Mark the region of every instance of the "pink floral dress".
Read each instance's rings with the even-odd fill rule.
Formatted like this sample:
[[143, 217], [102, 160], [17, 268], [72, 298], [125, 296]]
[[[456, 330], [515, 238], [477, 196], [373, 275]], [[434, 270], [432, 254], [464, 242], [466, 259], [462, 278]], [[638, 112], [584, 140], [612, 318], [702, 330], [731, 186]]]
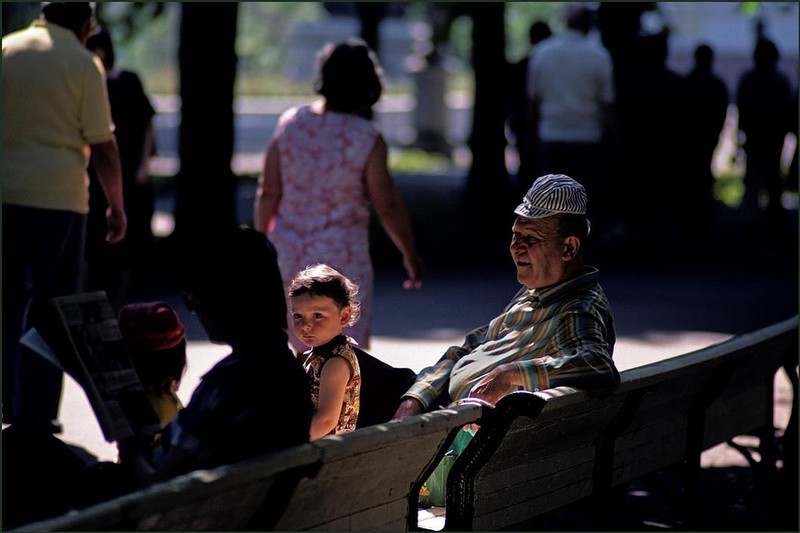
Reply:
[[319, 405], [320, 379], [323, 366], [330, 359], [336, 357], [342, 357], [348, 362], [351, 368], [351, 377], [346, 386], [342, 407], [338, 422], [332, 434], [348, 433], [356, 429], [357, 420], [360, 408], [360, 395], [361, 375], [358, 360], [352, 345], [352, 339], [340, 334], [325, 345], [306, 351], [303, 355], [304, 359], [303, 367], [309, 377], [311, 388], [311, 397], [315, 412]]
[[[369, 250], [369, 227], [370, 205], [365, 186], [364, 171], [367, 158], [380, 133], [371, 122], [356, 116], [331, 112], [323, 112], [317, 103], [287, 110], [280, 118], [275, 131], [279, 149], [281, 179], [283, 192], [273, 230], [269, 235], [278, 253], [278, 261], [286, 289], [295, 274], [310, 264], [321, 262], [331, 266], [360, 286], [361, 317], [356, 324], [344, 331], [362, 346], [368, 348], [371, 329], [373, 272]], [[303, 346], [292, 334], [292, 343], [297, 347]]]

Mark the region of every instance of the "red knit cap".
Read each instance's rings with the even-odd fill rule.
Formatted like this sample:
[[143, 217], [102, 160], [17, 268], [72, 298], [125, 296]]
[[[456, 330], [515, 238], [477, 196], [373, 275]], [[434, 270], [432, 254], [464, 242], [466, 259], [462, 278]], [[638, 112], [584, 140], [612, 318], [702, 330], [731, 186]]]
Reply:
[[119, 312], [118, 323], [123, 336], [131, 348], [137, 351], [159, 351], [175, 347], [185, 339], [185, 329], [175, 311], [165, 302], [132, 303], [125, 306]]

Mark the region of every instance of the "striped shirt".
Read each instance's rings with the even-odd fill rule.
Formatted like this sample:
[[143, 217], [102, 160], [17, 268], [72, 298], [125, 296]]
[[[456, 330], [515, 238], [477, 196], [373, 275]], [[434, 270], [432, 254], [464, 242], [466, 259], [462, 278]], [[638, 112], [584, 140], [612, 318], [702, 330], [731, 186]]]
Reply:
[[435, 365], [421, 370], [413, 386], [404, 395], [418, 400], [428, 410], [445, 391], [453, 401], [466, 398], [475, 384], [492, 369], [502, 364], [513, 363], [518, 367], [524, 384], [522, 390], [534, 391], [565, 385], [597, 393], [609, 392], [619, 384], [619, 375], [612, 360], [615, 333], [610, 304], [598, 281], [598, 270], [587, 266], [582, 275], [543, 290], [521, 288], [502, 313], [487, 325], [469, 332], [463, 345], [450, 347]]

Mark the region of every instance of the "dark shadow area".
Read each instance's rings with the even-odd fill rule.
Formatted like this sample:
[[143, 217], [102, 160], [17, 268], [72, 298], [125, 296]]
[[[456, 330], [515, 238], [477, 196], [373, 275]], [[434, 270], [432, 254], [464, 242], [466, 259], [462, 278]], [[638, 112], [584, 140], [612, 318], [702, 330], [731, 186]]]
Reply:
[[610, 522], [606, 528], [599, 527], [592, 520], [591, 502], [585, 500], [552, 512], [535, 522], [518, 525], [518, 530], [563, 531], [645, 531], [669, 529], [689, 531], [797, 531], [797, 513], [787, 513], [795, 518], [770, 513], [770, 497], [766, 485], [752, 468], [742, 467], [704, 468], [700, 478], [700, 492], [703, 496], [694, 521], [688, 520], [684, 507], [684, 491], [680, 468], [678, 466], [659, 471], [617, 489], [616, 499], [609, 512]]

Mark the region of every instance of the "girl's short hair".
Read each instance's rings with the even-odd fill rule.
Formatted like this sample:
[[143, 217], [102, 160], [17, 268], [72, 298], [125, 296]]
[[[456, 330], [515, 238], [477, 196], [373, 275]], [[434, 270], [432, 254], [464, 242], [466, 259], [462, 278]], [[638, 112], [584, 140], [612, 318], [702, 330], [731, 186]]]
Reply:
[[355, 324], [360, 316], [360, 302], [356, 297], [359, 290], [358, 286], [332, 267], [322, 263], [317, 263], [309, 266], [297, 273], [289, 285], [288, 294], [289, 298], [307, 294], [314, 296], [324, 296], [333, 299], [340, 309], [349, 306], [351, 310], [351, 316], [347, 326]]
[[345, 113], [353, 113], [371, 119], [372, 107], [380, 98], [383, 86], [383, 71], [375, 54], [362, 39], [352, 38], [340, 43], [327, 43], [317, 55], [317, 75], [314, 85], [315, 92], [325, 97], [327, 103], [332, 110]]

